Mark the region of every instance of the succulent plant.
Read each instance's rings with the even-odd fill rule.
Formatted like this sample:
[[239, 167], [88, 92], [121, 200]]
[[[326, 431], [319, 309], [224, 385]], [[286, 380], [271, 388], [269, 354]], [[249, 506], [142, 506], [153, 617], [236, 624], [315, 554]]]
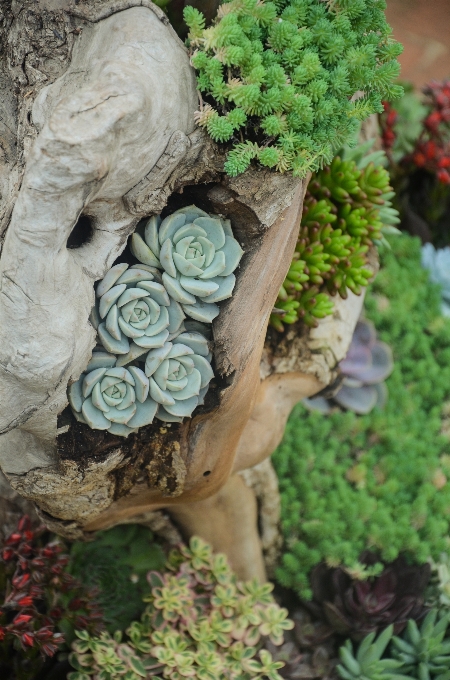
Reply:
[[170, 680], [177, 680], [181, 677], [194, 677], [200, 680], [250, 680], [255, 679], [282, 680], [277, 671], [284, 663], [272, 660], [271, 654], [262, 647], [266, 637], [276, 646], [283, 644], [283, 632], [293, 628], [293, 623], [287, 619], [287, 610], [281, 608], [273, 601], [271, 584], [259, 584], [255, 581], [239, 583], [231, 570], [224, 555], [213, 555], [210, 546], [197, 537], [192, 537], [189, 547], [181, 546], [169, 555], [166, 573], [150, 572], [147, 577], [152, 592], [144, 599], [149, 603], [140, 621], [133, 622], [127, 631], [127, 640], [123, 641], [120, 635], [95, 638], [82, 632], [73, 646], [74, 650], [70, 660], [77, 672], [68, 675], [68, 680], [111, 680], [122, 677], [131, 680], [162, 675]]
[[370, 633], [361, 643], [358, 648], [356, 655], [354, 655], [353, 646], [350, 640], [346, 641], [339, 651], [339, 655], [342, 663], [337, 666], [337, 671], [341, 680], [413, 680], [410, 676], [406, 676], [400, 673], [402, 663], [397, 660], [389, 658], [381, 658], [391, 640], [393, 631], [393, 626], [391, 625], [382, 632], [375, 642], [375, 633]]
[[444, 510], [450, 506], [450, 464], [448, 435], [440, 436], [450, 404], [450, 320], [440, 316], [440, 294], [420, 264], [420, 240], [405, 234], [390, 238], [391, 250], [384, 249], [381, 254], [381, 268], [365, 299], [365, 312], [392, 348], [395, 359], [395, 372], [389, 380], [389, 400], [387, 408], [374, 410], [361, 418], [352, 412], [336, 409], [327, 417], [306, 410], [301, 403], [295, 408], [287, 424], [283, 441], [273, 455], [281, 496], [281, 525], [285, 548], [276, 575], [281, 586], [295, 590], [302, 598], [311, 599], [309, 573], [323, 559], [331, 566], [353, 567], [364, 550], [376, 546], [384, 563], [392, 562], [402, 553], [417, 564], [424, 564], [431, 556], [436, 562], [447, 550], [450, 531], [450, 517]]
[[149, 396], [149, 379], [141, 369], [135, 366], [123, 367], [115, 366], [116, 357], [103, 352], [95, 352], [86, 370], [77, 381], [70, 386], [68, 392], [69, 403], [77, 420], [86, 424], [93, 429], [106, 430], [113, 434], [125, 436], [145, 425], [152, 423], [159, 405]]
[[[376, 111], [382, 111], [381, 99], [398, 98], [403, 90], [393, 83], [399, 68], [396, 58], [403, 50], [390, 36], [391, 31], [385, 20], [383, 4], [356, 0], [325, 2], [321, 0], [279, 0], [275, 2], [252, 0], [232, 0], [221, 5], [211, 26], [206, 29], [204, 15], [191, 5], [184, 8], [184, 19], [189, 28], [188, 43], [192, 63], [197, 72], [197, 85], [204, 98], [195, 119], [215, 141], [232, 143], [225, 165], [226, 172], [233, 176], [245, 171], [254, 159], [264, 166], [303, 177], [331, 161], [336, 149], [353, 138], [359, 121]], [[359, 91], [363, 92], [362, 97], [352, 97]]]
[[367, 252], [373, 243], [387, 243], [384, 234], [399, 231], [393, 226], [399, 222], [398, 213], [392, 206], [391, 200], [394, 194], [389, 184], [389, 175], [382, 165], [385, 159], [384, 152], [368, 153], [374, 141], [370, 141], [352, 150], [344, 149], [331, 163], [311, 178], [304, 201], [303, 212], [297, 244], [291, 265], [278, 297], [270, 322], [279, 331], [283, 331], [285, 323], [291, 324], [301, 320], [309, 326], [316, 326], [318, 319], [333, 313], [333, 304], [329, 297], [338, 294], [343, 298], [347, 297], [349, 290], [358, 295], [373, 276], [368, 266]]
[[403, 638], [397, 637], [392, 638], [392, 656], [402, 663], [401, 668], [402, 672], [410, 674], [420, 680], [429, 680], [433, 678], [437, 680], [450, 680], [450, 640], [444, 639], [450, 622], [450, 613], [440, 615], [437, 609], [429, 611], [419, 628], [414, 620], [409, 620]]
[[[193, 206], [177, 211], [162, 221], [157, 215], [149, 219], [141, 232], [131, 235], [131, 251], [142, 263], [130, 266], [125, 263], [116, 264], [107, 273], [96, 289], [96, 302], [89, 319], [98, 333], [98, 346], [82, 376], [68, 388], [69, 403], [77, 420], [93, 428], [124, 436], [152, 423], [155, 416], [164, 421], [179, 422], [190, 416], [197, 405], [202, 404], [210, 382], [214, 375], [210, 363], [212, 357], [206, 337], [209, 333], [202, 322], [210, 323], [219, 313], [219, 308], [215, 303], [231, 296], [235, 283], [234, 271], [244, 253], [233, 236], [229, 221], [218, 217], [213, 217]], [[186, 314], [195, 320], [185, 324]]]
[[[70, 386], [68, 392], [69, 403], [77, 420], [86, 424], [93, 429], [105, 430], [120, 436], [127, 436], [139, 428], [152, 423], [155, 416], [162, 421], [181, 422], [186, 417], [190, 417], [195, 408], [202, 403], [214, 374], [210, 364], [211, 356], [208, 342], [204, 335], [197, 330], [187, 331], [183, 324], [182, 332], [175, 335], [161, 346], [148, 350], [133, 343], [127, 355], [116, 356], [102, 351], [94, 351], [86, 370], [75, 383]], [[193, 328], [200, 328], [202, 324], [196, 324]]]
[[149, 380], [149, 388], [150, 396], [158, 406], [157, 418], [170, 422], [181, 422], [184, 417], [189, 417], [200, 402], [202, 403], [210, 382], [214, 375], [210, 362], [211, 357], [207, 340], [202, 334], [194, 331], [182, 333], [172, 340], [165, 343], [163, 347], [151, 350], [145, 355], [145, 374]]
[[162, 346], [169, 336], [178, 331], [185, 317], [180, 305], [174, 299], [170, 298], [164, 286], [159, 282], [159, 271], [144, 264], [130, 266], [121, 263], [112, 267], [99, 284], [96, 291], [98, 302], [90, 317], [97, 329], [100, 341], [107, 351], [116, 354], [127, 354], [130, 349], [130, 340], [145, 350]]
[[431, 571], [431, 579], [426, 594], [427, 604], [436, 608], [444, 610], [450, 610], [450, 556], [446, 553], [442, 553], [437, 561], [430, 559]]
[[441, 285], [442, 304], [441, 309], [443, 315], [450, 316], [450, 247], [440, 249], [436, 249], [431, 243], [426, 243], [422, 248], [422, 266], [430, 271], [430, 280], [434, 283]]
[[39, 677], [47, 677], [58, 669], [57, 652], [64, 652], [65, 643], [74, 627], [87, 630], [99, 635], [103, 628], [102, 614], [96, 599], [97, 593], [68, 572], [69, 557], [63, 553], [63, 545], [56, 541], [49, 542], [49, 536], [44, 526], [34, 527], [28, 516], [23, 516], [12, 534], [7, 536], [0, 552], [0, 677], [4, 680], [33, 680]]
[[[370, 632], [378, 632], [392, 623], [395, 633], [401, 632], [409, 619], [418, 619], [425, 613], [424, 604], [424, 591], [430, 576], [430, 565], [408, 565], [403, 557], [399, 557], [393, 562], [387, 565], [379, 575], [361, 580], [353, 579], [348, 569], [327, 567], [323, 562], [313, 569], [311, 580], [313, 594], [313, 608], [324, 617], [336, 632], [349, 635], [354, 639], [359, 640]], [[367, 568], [377, 564], [377, 557], [366, 551], [360, 558], [359, 563]]]
[[334, 404], [361, 415], [369, 413], [375, 406], [383, 407], [387, 399], [387, 388], [384, 382], [393, 371], [394, 365], [391, 347], [385, 343], [377, 340], [375, 328], [371, 321], [361, 318], [356, 325], [349, 350], [345, 358], [338, 364], [343, 378], [342, 382], [332, 398], [328, 399], [321, 397], [306, 399], [302, 402], [307, 408], [325, 413], [329, 413]]
[[180, 304], [187, 315], [199, 321], [209, 323], [219, 314], [219, 308], [215, 303], [231, 297], [235, 282], [234, 272], [243, 254], [241, 247], [233, 236], [229, 220], [208, 214], [193, 205], [176, 211], [163, 220], [158, 216], [151, 217], [146, 223], [143, 236], [136, 232], [131, 236], [131, 250], [137, 259], [147, 265], [163, 269], [162, 281], [170, 297]]

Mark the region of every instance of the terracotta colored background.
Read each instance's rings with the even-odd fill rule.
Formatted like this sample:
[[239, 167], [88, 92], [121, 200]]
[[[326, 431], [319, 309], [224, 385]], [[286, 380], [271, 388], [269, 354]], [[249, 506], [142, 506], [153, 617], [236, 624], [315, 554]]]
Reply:
[[387, 0], [387, 13], [388, 19], [394, 30], [394, 37], [404, 45], [405, 49], [400, 58], [402, 66], [401, 78], [412, 81], [419, 89], [428, 81], [434, 79], [450, 78], [450, 0]]

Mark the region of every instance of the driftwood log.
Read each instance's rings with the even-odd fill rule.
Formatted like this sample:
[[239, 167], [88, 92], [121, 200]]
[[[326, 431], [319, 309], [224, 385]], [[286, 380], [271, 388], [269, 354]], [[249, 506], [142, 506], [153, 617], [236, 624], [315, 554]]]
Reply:
[[[162, 12], [148, 0], [25, 0], [19, 4], [2, 0], [0, 20], [0, 149], [0, 466], [14, 492], [34, 503], [49, 528], [71, 539], [166, 508], [184, 535], [198, 533], [227, 553], [241, 577], [265, 575], [257, 527], [257, 503], [250, 479], [238, 473], [258, 465], [271, 454], [279, 442], [293, 404], [320, 391], [335, 378], [337, 362], [345, 356], [363, 300], [352, 295], [336, 303], [335, 313], [310, 332], [299, 324], [281, 336], [267, 331], [268, 319], [295, 249], [306, 181], [255, 168], [234, 179], [223, 174], [224, 152], [194, 125], [194, 113], [198, 106], [194, 74], [186, 50]], [[230, 218], [235, 235], [244, 250], [233, 297], [222, 303], [220, 316], [213, 322], [214, 379], [204, 405], [180, 426], [157, 421], [125, 439], [77, 423], [67, 407], [66, 387], [84, 371], [95, 345], [95, 332], [88, 320], [94, 299], [94, 284], [127, 249], [127, 239], [142, 218], [191, 204]]]

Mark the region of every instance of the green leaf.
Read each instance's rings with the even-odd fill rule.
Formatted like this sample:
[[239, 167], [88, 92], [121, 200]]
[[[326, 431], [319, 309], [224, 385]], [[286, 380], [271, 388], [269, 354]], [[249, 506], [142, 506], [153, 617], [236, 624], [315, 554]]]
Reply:
[[144, 667], [141, 661], [135, 656], [134, 656], [129, 659], [128, 658], [128, 662], [135, 673], [143, 678], [147, 678], [147, 672]]

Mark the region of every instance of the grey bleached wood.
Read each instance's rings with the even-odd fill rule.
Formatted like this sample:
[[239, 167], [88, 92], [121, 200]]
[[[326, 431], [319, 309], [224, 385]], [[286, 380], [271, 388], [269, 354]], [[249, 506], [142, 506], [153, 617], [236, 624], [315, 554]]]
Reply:
[[[170, 506], [187, 533], [201, 526], [203, 507], [222, 520], [222, 529], [202, 526], [217, 538], [217, 548], [234, 545], [233, 526], [246, 514], [245, 531], [241, 531], [242, 546], [251, 542], [256, 573], [262, 578], [263, 569], [254, 519], [256, 505], [252, 492], [234, 472], [250, 467], [272, 453], [275, 439], [266, 439], [267, 431], [279, 433], [292, 403], [321, 389], [333, 374], [336, 360], [351, 340], [353, 312], [340, 331], [336, 316], [315, 348], [299, 344], [294, 362], [265, 354], [260, 383], [260, 364], [268, 318], [294, 251], [306, 182], [259, 168], [232, 179], [223, 176], [224, 152], [191, 122], [197, 105], [194, 74], [184, 48], [161, 11], [148, 0], [92, 0], [78, 4], [62, 0], [44, 0], [42, 15], [37, 18], [33, 0], [23, 0], [20, 13], [12, 11], [0, 28], [6, 49], [0, 57], [1, 110], [0, 141], [3, 151], [0, 166], [0, 463], [12, 486], [24, 497], [35, 501], [49, 527], [73, 540], [85, 532], [148, 516], [152, 509]], [[161, 426], [141, 435], [130, 448], [118, 438], [101, 442], [96, 449], [61, 456], [60, 443], [74, 425], [57, 428], [57, 417], [67, 404], [66, 387], [86, 367], [96, 338], [88, 319], [94, 296], [93, 287], [124, 249], [127, 238], [141, 217], [160, 212], [185, 186], [210, 184], [196, 191], [205, 208], [230, 217], [236, 235], [245, 250], [234, 297], [222, 305], [222, 313], [213, 326], [216, 370], [220, 382], [208, 407], [195, 418], [172, 430]], [[90, 216], [94, 230], [91, 240], [77, 249], [66, 249], [67, 239], [81, 214]], [[232, 560], [242, 574], [252, 574], [252, 563], [242, 547]]]
[[[84, 24], [66, 72], [52, 84], [40, 90], [34, 102], [32, 116], [38, 135], [27, 154], [25, 170], [4, 242], [0, 262], [0, 460], [4, 471], [21, 475], [30, 469], [55, 464], [56, 418], [66, 404], [67, 383], [77, 378], [86, 365], [95, 342], [95, 332], [87, 320], [94, 298], [93, 282], [103, 276], [125, 246], [127, 237], [143, 213], [130, 212], [125, 206], [123, 196], [151, 173], [174, 137], [184, 139], [193, 131], [193, 114], [196, 104], [195, 81], [186, 51], [160, 11], [148, 2], [146, 7], [137, 6], [111, 15], [99, 22]], [[66, 242], [82, 211], [92, 218], [94, 230], [92, 240], [78, 249], [68, 250]]]

